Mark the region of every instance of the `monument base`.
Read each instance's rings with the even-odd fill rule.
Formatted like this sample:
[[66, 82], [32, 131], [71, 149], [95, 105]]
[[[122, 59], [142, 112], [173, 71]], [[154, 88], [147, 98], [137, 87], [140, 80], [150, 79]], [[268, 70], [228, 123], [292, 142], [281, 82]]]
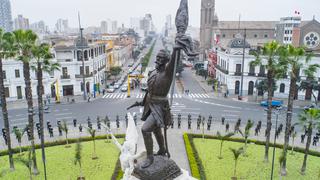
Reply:
[[137, 162], [133, 171], [132, 175], [139, 179], [146, 180], [172, 180], [182, 175], [182, 173], [180, 169], [177, 165], [173, 160], [168, 158], [165, 156], [154, 156], [154, 161], [150, 166], [146, 168], [142, 168], [141, 165], [144, 158], [137, 159]]

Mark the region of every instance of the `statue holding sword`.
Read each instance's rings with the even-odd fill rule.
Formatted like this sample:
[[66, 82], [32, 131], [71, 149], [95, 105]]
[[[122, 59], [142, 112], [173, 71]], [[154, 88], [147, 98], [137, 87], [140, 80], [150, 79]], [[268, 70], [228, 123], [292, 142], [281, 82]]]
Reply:
[[[148, 88], [142, 102], [138, 102], [127, 108], [129, 109], [136, 106], [143, 106], [144, 108], [141, 120], [145, 122], [142, 127], [142, 133], [146, 150], [147, 157], [142, 164], [141, 168], [148, 168], [154, 161], [152, 132], [154, 135], [160, 150], [154, 155], [166, 156], [170, 157], [167, 144], [167, 138], [166, 133], [168, 126], [170, 126], [172, 122], [170, 108], [171, 103], [172, 105], [172, 98], [170, 105], [167, 97], [172, 83], [174, 83], [176, 66], [177, 62], [180, 58], [180, 51], [182, 50], [189, 56], [193, 56], [198, 55], [192, 51], [192, 42], [191, 38], [185, 35], [188, 24], [188, 7], [187, 0], [181, 0], [180, 7], [178, 10], [176, 18], [177, 34], [171, 57], [166, 50], [160, 50], [156, 56], [155, 69], [149, 73], [147, 84]], [[174, 92], [172, 87], [171, 92], [171, 99]], [[162, 128], [164, 128], [164, 135], [163, 137]]]

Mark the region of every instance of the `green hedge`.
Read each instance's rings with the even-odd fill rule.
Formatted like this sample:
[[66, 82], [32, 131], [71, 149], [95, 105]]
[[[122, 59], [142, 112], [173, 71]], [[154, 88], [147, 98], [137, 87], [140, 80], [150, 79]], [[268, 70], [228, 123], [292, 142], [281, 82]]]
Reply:
[[[45, 143], [45, 147], [49, 147], [61, 145], [65, 145], [66, 144], [66, 140], [58, 140], [60, 141], [46, 142]], [[70, 144], [75, 143], [78, 141], [78, 138], [70, 138], [72, 139], [68, 139], [68, 143]], [[88, 136], [89, 137], [81, 137], [81, 141], [84, 142], [88, 141], [92, 141], [92, 138]], [[95, 140], [107, 139], [107, 135], [102, 135], [104, 136], [96, 136]], [[5, 151], [0, 151], [0, 156], [3, 156], [8, 155], [8, 150], [3, 150]], [[24, 151], [28, 151], [29, 148], [30, 150], [30, 146], [25, 146], [21, 148], [23, 152]], [[125, 138], [125, 135], [123, 134], [118, 134], [120, 135], [115, 135], [116, 138]], [[12, 149], [13, 153], [19, 153], [19, 147]], [[36, 149], [40, 149], [41, 147], [41, 145], [40, 144], [36, 144], [35, 147]], [[109, 135], [108, 139], [112, 138]]]
[[[192, 176], [199, 179], [204, 180], [206, 179], [206, 176], [202, 162], [194, 145], [193, 140], [194, 138], [198, 138], [213, 139], [219, 140], [217, 136], [210, 135], [194, 134], [187, 134], [187, 133], [183, 135], [183, 137], [185, 142], [185, 146], [187, 153], [189, 164], [191, 170]], [[228, 138], [227, 141], [244, 143], [245, 141], [244, 139], [240, 138]], [[259, 145], [265, 145], [265, 142], [263, 141], [248, 139], [248, 143], [253, 143]], [[313, 156], [320, 157], [320, 152], [309, 150], [309, 155]], [[305, 149], [300, 147], [294, 147], [294, 151], [297, 152], [301, 153], [305, 153]], [[275, 144], [275, 147], [282, 149], [283, 149], [283, 145], [281, 144]], [[270, 147], [274, 147], [274, 144], [270, 142], [270, 144], [269, 142]], [[289, 146], [288, 149], [292, 149], [292, 146]]]
[[147, 67], [149, 62], [151, 58], [152, 53], [156, 42], [156, 40], [151, 47], [146, 55], [142, 58], [140, 63], [141, 63], [142, 68], [142, 72], [144, 72], [146, 68]]

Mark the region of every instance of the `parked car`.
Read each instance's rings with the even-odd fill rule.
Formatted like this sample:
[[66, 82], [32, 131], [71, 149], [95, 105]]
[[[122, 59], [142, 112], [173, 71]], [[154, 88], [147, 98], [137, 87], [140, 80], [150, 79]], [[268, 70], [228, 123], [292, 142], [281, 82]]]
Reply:
[[304, 106], [304, 110], [307, 110], [315, 108], [319, 109], [320, 107], [318, 106], [314, 103], [311, 104], [306, 106]]
[[108, 94], [109, 93], [111, 93], [115, 92], [115, 88], [113, 86], [109, 86], [107, 89]]
[[128, 90], [128, 86], [127, 85], [123, 85], [121, 88], [122, 93], [123, 92], [127, 92]]
[[[273, 107], [279, 107], [283, 105], [283, 101], [281, 100], [272, 100], [271, 105]], [[265, 101], [261, 101], [260, 105], [266, 107], [268, 107], [268, 102], [266, 99]]]

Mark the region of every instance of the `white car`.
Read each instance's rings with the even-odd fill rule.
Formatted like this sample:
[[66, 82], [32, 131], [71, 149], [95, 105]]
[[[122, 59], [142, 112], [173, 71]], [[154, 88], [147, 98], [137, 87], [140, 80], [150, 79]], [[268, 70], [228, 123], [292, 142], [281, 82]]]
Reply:
[[120, 83], [115, 83], [114, 85], [114, 89], [116, 89], [120, 88]]
[[128, 86], [127, 85], [123, 85], [121, 88], [121, 91], [124, 92], [128, 91]]
[[109, 86], [107, 89], [108, 94], [109, 93], [111, 93], [115, 92], [115, 90], [113, 86]]

